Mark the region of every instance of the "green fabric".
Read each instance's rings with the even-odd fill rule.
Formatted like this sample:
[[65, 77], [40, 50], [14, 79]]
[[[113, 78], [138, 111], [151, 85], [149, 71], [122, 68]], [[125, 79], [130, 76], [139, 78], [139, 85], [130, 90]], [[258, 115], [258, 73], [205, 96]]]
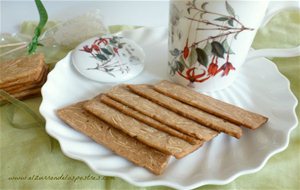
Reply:
[[[57, 141], [50, 141], [45, 129], [41, 127], [28, 128], [24, 129], [15, 128], [10, 125], [5, 115], [9, 108], [9, 105], [0, 107], [1, 125], [0, 145], [1, 153], [1, 174], [0, 189], [8, 190], [15, 189], [30, 189], [34, 190], [47, 189], [59, 189], [63, 190], [70, 189], [126, 189], [171, 189], [166, 187], [150, 187], [146, 188], [136, 187], [116, 177], [110, 178], [97, 175], [83, 163], [64, 156]], [[286, 150], [272, 157], [261, 171], [251, 174], [242, 176], [227, 185], [218, 186], [214, 185], [209, 185], [198, 188], [202, 190], [213, 189], [240, 189], [263, 190], [267, 189], [278, 190], [286, 189], [295, 190], [300, 188], [300, 153], [299, 149], [300, 141], [299, 125], [291, 134], [289, 146]], [[272, 19], [271, 22], [259, 31], [253, 45], [254, 48], [277, 47], [293, 47], [300, 44], [300, 13], [296, 11], [287, 11], [281, 13]], [[280, 70], [291, 82], [291, 86], [292, 90], [299, 100], [300, 94], [300, 56], [293, 58], [276, 58], [272, 60], [276, 63]], [[37, 113], [41, 98], [35, 98], [24, 101]], [[60, 178], [60, 180], [55, 179], [49, 180], [34, 180], [37, 175], [41, 177], [47, 176]], [[27, 177], [26, 180], [17, 180], [9, 179], [12, 177]], [[72, 180], [63, 179], [63, 178], [82, 177], [82, 179]], [[297, 110], [298, 119], [300, 112], [298, 105]], [[120, 27], [115, 27], [112, 31], [117, 31]], [[16, 117], [23, 114], [18, 111]], [[49, 147], [52, 142], [52, 149]]]

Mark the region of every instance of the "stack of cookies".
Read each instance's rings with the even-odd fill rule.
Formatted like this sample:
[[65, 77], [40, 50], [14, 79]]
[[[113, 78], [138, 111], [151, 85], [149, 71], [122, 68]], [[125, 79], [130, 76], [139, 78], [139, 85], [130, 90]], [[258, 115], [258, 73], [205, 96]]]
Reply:
[[[28, 56], [22, 57], [17, 59], [6, 61], [1, 61], [0, 66], [0, 88], [8, 93], [14, 97], [18, 99], [23, 99], [35, 96], [40, 94], [41, 87], [45, 82], [47, 78], [48, 71], [48, 67], [45, 63], [43, 54], [36, 54]], [[0, 101], [2, 100], [0, 96]]]
[[75, 129], [85, 134], [97, 142], [109, 148], [117, 154], [124, 157], [129, 160], [138, 165], [146, 168], [155, 174], [159, 175], [164, 171], [167, 166], [170, 155], [179, 159], [191, 153], [215, 137], [221, 132], [225, 133], [233, 137], [238, 138], [242, 137], [242, 131], [241, 126], [253, 129], [260, 127], [267, 121], [266, 117], [240, 108], [196, 92], [189, 89], [168, 81], [162, 81], [154, 85], [141, 84], [139, 85], [121, 85], [114, 87], [105, 93], [101, 94], [90, 100], [74, 104], [70, 106], [58, 110], [58, 115], [62, 120]]

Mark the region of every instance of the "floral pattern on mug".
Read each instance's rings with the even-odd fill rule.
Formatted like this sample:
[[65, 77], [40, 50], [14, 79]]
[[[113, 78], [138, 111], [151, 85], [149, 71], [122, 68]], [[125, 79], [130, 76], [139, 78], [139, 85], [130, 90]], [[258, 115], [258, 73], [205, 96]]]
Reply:
[[[181, 49], [175, 48], [170, 50], [170, 54], [172, 58], [169, 62], [171, 76], [178, 75], [189, 81], [189, 86], [193, 86], [194, 81], [195, 82], [201, 83], [217, 75], [221, 75], [223, 77], [228, 76], [231, 72], [235, 70], [234, 63], [230, 63], [230, 55], [234, 54], [234, 51], [230, 48], [235, 38], [237, 40], [239, 33], [246, 31], [253, 31], [254, 29], [246, 27], [239, 19], [238, 15], [236, 15], [234, 9], [227, 0], [225, 1], [224, 8], [228, 14], [223, 14], [216, 12], [210, 11], [208, 7], [209, 2], [205, 2], [198, 6], [197, 0], [192, 1], [187, 1], [187, 6], [185, 19], [187, 19], [190, 23], [187, 37], [184, 45]], [[174, 4], [171, 10], [170, 40], [173, 44], [175, 36], [181, 41], [182, 36], [182, 31], [176, 28], [181, 14]], [[216, 35], [212, 35], [204, 39], [194, 40], [190, 33], [205, 31], [203, 30], [218, 32]], [[192, 24], [196, 24], [196, 31], [192, 31]], [[207, 19], [208, 15], [213, 17], [213, 19]]]

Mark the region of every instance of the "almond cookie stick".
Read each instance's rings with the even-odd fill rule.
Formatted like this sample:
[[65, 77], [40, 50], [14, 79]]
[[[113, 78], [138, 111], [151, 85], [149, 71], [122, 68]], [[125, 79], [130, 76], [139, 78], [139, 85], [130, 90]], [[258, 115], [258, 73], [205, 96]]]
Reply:
[[206, 141], [210, 140], [218, 134], [218, 132], [195, 122], [191, 120], [181, 116], [167, 109], [136, 94], [132, 92], [124, 86], [116, 86], [107, 92], [107, 95], [113, 99], [137, 111], [171, 127], [181, 132], [186, 134]]
[[234, 124], [213, 115], [191, 106], [183, 103], [167, 96], [158, 92], [154, 90], [152, 86], [146, 85], [140, 84], [142, 85], [128, 85], [127, 87], [131, 90], [137, 94], [146, 98], [167, 108], [188, 118], [200, 123], [201, 124], [208, 127], [218, 131], [226, 133], [234, 137], [239, 138], [242, 136], [242, 129], [238, 126]]
[[261, 126], [267, 122], [268, 118], [259, 114], [251, 112], [230, 104], [221, 101], [208, 96], [189, 89], [185, 87], [179, 85], [168, 81], [162, 81], [155, 85], [154, 84], [154, 89], [168, 96], [190, 105], [212, 114], [220, 117], [238, 125], [241, 125], [251, 129], [255, 129]]
[[135, 138], [147, 145], [167, 154], [173, 155], [177, 158], [181, 158], [194, 151], [202, 145], [202, 143], [198, 145], [192, 145], [187, 142], [183, 140], [151, 127], [133, 118], [122, 113], [115, 109], [110, 107], [103, 103], [97, 100], [98, 98], [91, 100], [84, 104], [84, 108], [88, 111], [107, 123], [116, 128], [122, 131], [130, 136]]
[[123, 157], [137, 165], [145, 168], [157, 175], [162, 174], [167, 166], [170, 156], [156, 150], [144, 144], [120, 131], [110, 126], [91, 114], [84, 110], [83, 107], [84, 101], [58, 110], [57, 114], [62, 120], [73, 128], [86, 135], [92, 139], [96, 142], [105, 146], [110, 149], [117, 154]]
[[201, 140], [195, 138], [187, 135], [178, 131], [174, 129], [143, 114], [139, 112], [134, 110], [129, 107], [118, 102], [112, 99], [105, 95], [103, 95], [99, 97], [100, 101], [134, 118], [149, 125], [150, 126], [174, 136], [182, 139], [188, 142], [193, 145], [201, 143]]

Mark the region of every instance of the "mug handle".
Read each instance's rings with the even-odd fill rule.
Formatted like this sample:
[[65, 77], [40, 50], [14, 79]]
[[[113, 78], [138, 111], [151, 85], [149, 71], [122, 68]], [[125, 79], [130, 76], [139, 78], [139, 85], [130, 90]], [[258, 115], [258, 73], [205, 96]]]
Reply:
[[[279, 48], [273, 49], [264, 49], [254, 50], [250, 51], [247, 57], [247, 61], [257, 58], [262, 57], [291, 57], [300, 56], [300, 46], [298, 46], [293, 48], [289, 48], [277, 49]], [[297, 9], [298, 10], [300, 9], [300, 5], [299, 1], [286, 1], [276, 2], [272, 1], [269, 5], [268, 9], [267, 10], [266, 15], [262, 22], [261, 26], [265, 26], [275, 15], [284, 10], [293, 10]]]

